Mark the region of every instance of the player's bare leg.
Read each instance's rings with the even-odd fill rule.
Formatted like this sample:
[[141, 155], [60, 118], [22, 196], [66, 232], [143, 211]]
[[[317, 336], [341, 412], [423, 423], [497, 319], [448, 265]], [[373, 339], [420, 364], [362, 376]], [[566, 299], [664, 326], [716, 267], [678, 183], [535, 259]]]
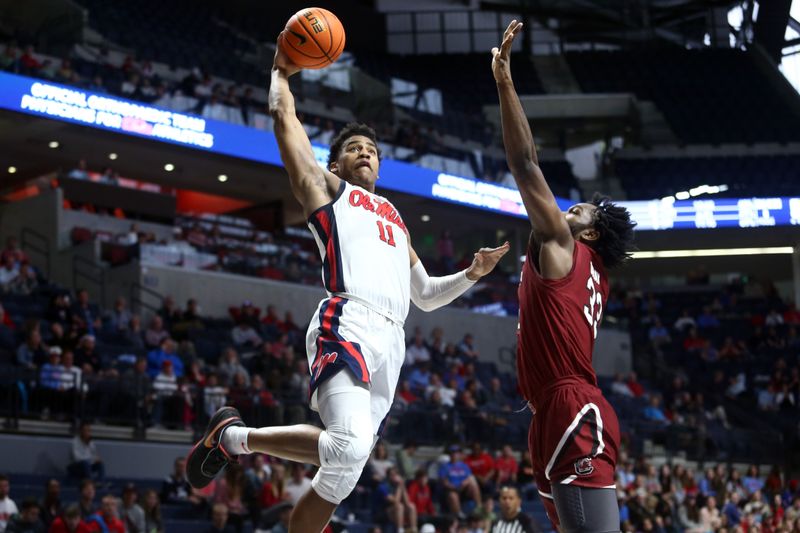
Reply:
[[291, 515], [289, 527], [289, 533], [314, 533], [321, 532], [329, 521], [337, 505], [329, 502], [320, 497], [312, 488], [306, 494], [302, 496], [293, 510]]
[[322, 430], [318, 427], [307, 424], [299, 424], [291, 426], [267, 427], [251, 430], [247, 436], [247, 446], [250, 450], [297, 462], [320, 465], [319, 450], [319, 437]]

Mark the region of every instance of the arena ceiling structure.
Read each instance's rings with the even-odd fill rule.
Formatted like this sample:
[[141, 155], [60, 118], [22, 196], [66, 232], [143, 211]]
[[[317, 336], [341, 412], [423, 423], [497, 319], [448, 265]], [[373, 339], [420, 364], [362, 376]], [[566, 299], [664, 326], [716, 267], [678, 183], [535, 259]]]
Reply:
[[[770, 0], [768, 2], [753, 0], [491, 0], [480, 1], [481, 10], [521, 13], [524, 17], [531, 17], [558, 35], [564, 43], [588, 43], [596, 45], [629, 46], [648, 41], [659, 41], [687, 47], [718, 46], [745, 46], [753, 41], [761, 44], [775, 61], [780, 62], [782, 48], [800, 43], [800, 37], [787, 39], [786, 26], [800, 32], [800, 23], [790, 15], [791, 0]], [[741, 25], [734, 26], [729, 19], [729, 13], [735, 9], [742, 9]]]

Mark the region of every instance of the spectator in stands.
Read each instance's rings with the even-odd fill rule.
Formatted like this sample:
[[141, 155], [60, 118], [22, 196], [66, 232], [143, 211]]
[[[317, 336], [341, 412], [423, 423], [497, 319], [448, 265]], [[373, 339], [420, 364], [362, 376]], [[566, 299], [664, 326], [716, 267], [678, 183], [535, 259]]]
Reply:
[[780, 313], [773, 307], [767, 315], [764, 320], [764, 325], [768, 327], [776, 327], [784, 325], [784, 316]]
[[719, 359], [723, 361], [727, 360], [736, 361], [740, 359], [745, 353], [746, 347], [742, 341], [734, 341], [733, 337], [727, 336], [724, 341], [718, 352]]
[[19, 61], [20, 51], [14, 42], [6, 45], [5, 53], [0, 58], [0, 69], [9, 72], [19, 72]]
[[697, 327], [701, 329], [705, 329], [718, 328], [720, 324], [719, 320], [713, 313], [710, 306], [704, 306], [702, 312], [697, 319]]
[[507, 531], [518, 533], [537, 533], [540, 531], [533, 520], [528, 516], [522, 512], [520, 494], [516, 487], [510, 486], [505, 486], [501, 488], [499, 496], [500, 512], [500, 517], [496, 520], [492, 522], [488, 532], [491, 533], [503, 533]]
[[467, 333], [462, 340], [462, 342], [458, 345], [458, 349], [459, 355], [468, 360], [475, 360], [479, 357], [479, 353], [474, 345], [474, 338], [471, 334]]
[[411, 344], [406, 349], [405, 365], [413, 365], [419, 362], [429, 362], [431, 358], [429, 350], [425, 345], [423, 335], [420, 329], [416, 327], [414, 338]]
[[243, 349], [257, 349], [263, 342], [263, 340], [253, 327], [252, 324], [247, 321], [241, 321], [231, 330], [231, 335], [234, 345]]
[[115, 300], [114, 309], [108, 312], [106, 316], [108, 329], [114, 332], [129, 330], [132, 315], [128, 309], [126, 301], [124, 297], [119, 297]]
[[432, 493], [427, 472], [425, 468], [421, 468], [416, 471], [414, 478], [408, 486], [408, 500], [414, 506], [419, 522], [426, 522], [437, 513], [436, 512], [432, 498]]
[[287, 495], [287, 499], [294, 507], [302, 496], [311, 488], [311, 482], [306, 475], [306, 468], [304, 464], [292, 462], [290, 468], [291, 476], [289, 480], [287, 481], [285, 489]]
[[5, 531], [8, 522], [10, 518], [18, 513], [18, 509], [16, 504], [13, 499], [9, 496], [10, 490], [10, 483], [8, 478], [6, 475], [0, 474], [0, 532]]
[[33, 293], [38, 286], [38, 280], [36, 274], [28, 262], [22, 262], [19, 267], [19, 271], [17, 277], [12, 280], [9, 285], [9, 292], [14, 294], [29, 295]]
[[228, 347], [223, 352], [221, 359], [222, 360], [218, 367], [219, 372], [224, 381], [225, 385], [230, 386], [233, 382], [234, 378], [237, 374], [241, 374], [244, 378], [244, 386], [249, 388], [250, 382], [250, 375], [247, 369], [240, 363], [239, 356], [234, 348]]
[[5, 533], [45, 533], [46, 529], [40, 518], [40, 508], [38, 502], [33, 498], [26, 498], [22, 503], [20, 513], [11, 517], [6, 526]]
[[630, 372], [627, 379], [626, 383], [628, 387], [632, 393], [634, 397], [638, 398], [643, 396], [645, 392], [643, 386], [638, 382], [638, 378], [636, 372]]
[[164, 533], [164, 529], [159, 498], [157, 492], [153, 489], [148, 489], [144, 492], [143, 499], [143, 508], [145, 515], [146, 533]]
[[649, 405], [643, 410], [643, 416], [646, 420], [666, 425], [671, 424], [661, 407], [661, 398], [657, 394], [650, 397]]
[[[165, 407], [169, 407], [171, 415], [175, 414], [175, 410], [176, 400], [179, 400], [178, 391], [178, 383], [171, 360], [165, 359], [162, 363], [162, 368], [153, 381], [153, 388], [155, 395], [152, 414], [152, 420], [155, 426], [160, 428], [164, 417]], [[174, 421], [175, 417], [170, 416], [170, 421]]]
[[71, 170], [67, 175], [68, 178], [75, 179], [84, 180], [88, 180], [89, 178], [88, 168], [86, 160], [82, 158], [79, 161], [77, 167]]
[[148, 373], [152, 378], [156, 377], [163, 367], [163, 362], [169, 360], [172, 364], [172, 369], [176, 378], [184, 376], [184, 369], [182, 360], [176, 354], [176, 343], [170, 338], [165, 338], [161, 343], [159, 349], [153, 350], [147, 354], [148, 366]]
[[280, 463], [276, 463], [271, 466], [271, 471], [269, 477], [256, 492], [260, 499], [260, 504], [262, 509], [266, 510], [287, 500], [289, 496], [285, 489], [286, 484], [285, 471], [285, 466]]
[[697, 328], [693, 327], [689, 329], [689, 333], [683, 342], [684, 351], [691, 353], [699, 353], [707, 346], [708, 342], [705, 338], [700, 337], [699, 333]]
[[19, 267], [11, 255], [6, 255], [2, 261], [2, 267], [0, 267], [0, 292], [9, 292], [11, 288], [12, 284], [19, 274]]
[[10, 256], [13, 260], [14, 264], [18, 266], [24, 263], [29, 263], [29, 259], [26, 253], [19, 247], [17, 238], [13, 236], [9, 236], [6, 241], [6, 245], [0, 254], [0, 263], [6, 264], [6, 258]]
[[72, 328], [73, 324], [72, 310], [69, 301], [69, 295], [65, 293], [61, 293], [54, 296], [50, 303], [50, 305], [45, 318], [52, 323], [58, 323], [66, 328]]
[[760, 497], [760, 491], [764, 488], [764, 483], [760, 476], [758, 466], [754, 464], [749, 466], [746, 474], [742, 480], [742, 484], [748, 495], [752, 495], [758, 492]]
[[417, 392], [424, 392], [430, 384], [431, 376], [428, 363], [421, 363], [415, 367], [409, 376], [408, 380], [413, 390]]
[[165, 503], [175, 503], [188, 501], [189, 496], [191, 492], [191, 488], [185, 476], [186, 468], [186, 461], [184, 457], [177, 457], [174, 462], [174, 468], [172, 473], [166, 477], [162, 483], [161, 496], [161, 500]]
[[77, 366], [81, 368], [82, 372], [86, 374], [96, 373], [100, 371], [102, 363], [100, 355], [96, 352], [96, 340], [94, 335], [90, 334], [84, 334], [81, 338], [75, 351], [75, 361]]
[[19, 60], [21, 74], [35, 76], [41, 67], [41, 63], [35, 54], [34, 47], [29, 45], [25, 47], [25, 50]]
[[208, 376], [205, 388], [203, 388], [205, 413], [210, 418], [220, 408], [226, 404], [228, 389], [225, 387], [219, 384], [219, 376], [215, 373], [208, 374]]
[[443, 464], [439, 467], [438, 478], [446, 498], [446, 502], [451, 513], [455, 515], [460, 515], [462, 511], [461, 498], [462, 493], [474, 501], [477, 506], [481, 505], [481, 495], [479, 486], [468, 465], [463, 462], [460, 447], [453, 445], [450, 449], [450, 462]]
[[668, 330], [662, 323], [660, 319], [657, 316], [649, 330], [648, 337], [654, 349], [658, 353], [660, 353], [663, 347], [670, 344], [672, 340]]
[[222, 478], [217, 481], [214, 496], [214, 503], [224, 503], [228, 511], [228, 523], [233, 526], [236, 531], [241, 531], [247, 510], [244, 504], [246, 485], [246, 481], [243, 467], [238, 464], [232, 464], [227, 467]]
[[376, 490], [376, 494], [381, 506], [388, 515], [390, 523], [399, 531], [411, 531], [416, 529], [417, 523], [417, 513], [415, 505], [411, 502], [403, 479], [396, 468], [392, 467], [387, 471], [385, 480], [379, 484]]
[[169, 333], [164, 328], [164, 323], [163, 318], [159, 315], [154, 315], [151, 319], [149, 327], [145, 332], [145, 343], [147, 347], [154, 348], [161, 345], [162, 342], [169, 337]]
[[212, 509], [212, 523], [205, 531], [205, 533], [235, 533], [236, 529], [232, 525], [228, 523], [229, 515], [228, 507], [223, 503], [215, 503]]
[[87, 478], [80, 481], [80, 486], [79, 499], [76, 504], [80, 510], [81, 518], [84, 520], [91, 516], [95, 509], [95, 504], [96, 488], [93, 480]]
[[501, 452], [495, 461], [495, 467], [497, 475], [495, 482], [496, 486], [511, 485], [517, 485], [519, 467], [511, 445], [505, 444]]
[[771, 516], [771, 509], [764, 499], [761, 490], [756, 490], [751, 495], [747, 503], [745, 504], [744, 509], [745, 516], [750, 515], [754, 518], [756, 523], [761, 523]]
[[81, 516], [80, 510], [77, 505], [73, 504], [68, 507], [62, 516], [57, 516], [51, 525], [48, 533], [89, 533], [88, 525], [84, 521]]
[[170, 329], [172, 325], [180, 321], [182, 317], [182, 312], [176, 305], [173, 298], [170, 296], [166, 296], [163, 301], [162, 305], [157, 314], [163, 319], [163, 325], [166, 329]]
[[486, 392], [486, 400], [485, 407], [499, 411], [511, 411], [511, 400], [502, 387], [502, 383], [499, 377], [494, 376], [490, 379], [489, 388]]
[[480, 487], [483, 494], [492, 494], [494, 491], [494, 483], [497, 473], [494, 458], [487, 452], [483, 448], [480, 442], [474, 441], [471, 447], [471, 453], [463, 460], [470, 468]]
[[94, 335], [95, 331], [101, 326], [100, 313], [96, 304], [90, 303], [89, 294], [86, 289], [80, 289], [77, 293], [77, 300], [72, 309], [73, 319], [77, 328], [82, 332]]
[[126, 529], [124, 523], [119, 519], [117, 498], [110, 494], [106, 494], [102, 499], [101, 509], [96, 513], [90, 516], [86, 521], [90, 532], [114, 533], [126, 533]]
[[74, 364], [74, 355], [71, 350], [67, 350], [62, 353], [61, 361], [61, 365], [63, 368], [59, 390], [64, 391], [80, 391], [82, 388], [82, 370]]
[[46, 363], [41, 366], [39, 377], [40, 386], [45, 389], [52, 390], [59, 390], [61, 383], [61, 379], [64, 369], [60, 362], [62, 352], [60, 347], [56, 346], [51, 346], [48, 351], [48, 359]]
[[[91, 427], [89, 423], [83, 421], [79, 428], [79, 433], [72, 439], [71, 454], [71, 462], [68, 467], [68, 471], [72, 477], [83, 480], [92, 478], [102, 480], [105, 474], [105, 469], [104, 464], [97, 450], [96, 445], [91, 436]], [[82, 498], [83, 496], [83, 484], [82, 486]]]
[[689, 309], [684, 309], [680, 317], [676, 321], [673, 327], [679, 332], [682, 333], [688, 328], [696, 328], [697, 324], [694, 318], [690, 314]]
[[28, 331], [26, 341], [18, 347], [16, 354], [16, 362], [19, 367], [33, 370], [48, 360], [48, 349], [42, 341], [41, 335], [38, 325]]
[[60, 516], [62, 512], [62, 505], [60, 496], [61, 492], [61, 484], [57, 479], [51, 478], [45, 484], [45, 495], [42, 502], [41, 511], [41, 517], [46, 527], [48, 527], [52, 524], [56, 517]]
[[455, 406], [455, 400], [458, 393], [455, 386], [451, 384], [450, 386], [443, 384], [441, 378], [438, 373], [432, 373], [430, 380], [430, 384], [424, 391], [426, 399], [430, 399], [435, 393], [439, 399], [440, 404], [445, 407], [451, 408]]
[[71, 60], [68, 58], [63, 58], [59, 69], [56, 75], [56, 80], [63, 83], [68, 83], [74, 79], [75, 72], [73, 71], [72, 66]]
[[138, 495], [135, 485], [129, 482], [124, 488], [122, 494], [122, 505], [120, 511], [120, 519], [125, 526], [127, 533], [145, 533], [145, 529], [146, 525], [144, 511], [137, 503]]
[[738, 492], [734, 492], [728, 495], [728, 498], [722, 509], [722, 515], [725, 519], [728, 526], [736, 526], [740, 524], [741, 518], [741, 510], [739, 505], [741, 500], [741, 496]]
[[372, 480], [377, 483], [383, 482], [385, 480], [388, 470], [396, 465], [394, 463], [389, 457], [385, 442], [383, 441], [379, 441], [376, 445], [370, 458], [368, 461], [368, 467], [372, 474]]

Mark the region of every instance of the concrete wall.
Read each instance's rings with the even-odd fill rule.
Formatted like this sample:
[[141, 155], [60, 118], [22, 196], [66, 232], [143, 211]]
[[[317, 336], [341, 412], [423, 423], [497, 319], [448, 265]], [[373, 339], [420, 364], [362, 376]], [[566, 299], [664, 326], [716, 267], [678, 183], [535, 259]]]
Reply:
[[[172, 471], [174, 458], [187, 455], [190, 445], [127, 441], [96, 440], [98, 452], [105, 463], [107, 476], [137, 479], [161, 479]], [[70, 460], [71, 439], [63, 437], [28, 436], [2, 434], [0, 438], [0, 472], [51, 475], [65, 475], [66, 467]]]
[[[43, 255], [28, 250], [33, 265], [46, 273], [54, 271], [54, 256], [56, 248], [58, 227], [60, 227], [62, 211], [61, 207], [62, 195], [59, 189], [47, 191], [37, 196], [18, 202], [4, 204], [0, 209], [0, 238], [4, 247], [7, 236], [13, 236], [21, 239], [23, 229], [30, 229], [40, 234], [46, 238], [50, 248], [51, 255], [50, 264], [46, 263]], [[32, 241], [38, 244], [39, 239]]]

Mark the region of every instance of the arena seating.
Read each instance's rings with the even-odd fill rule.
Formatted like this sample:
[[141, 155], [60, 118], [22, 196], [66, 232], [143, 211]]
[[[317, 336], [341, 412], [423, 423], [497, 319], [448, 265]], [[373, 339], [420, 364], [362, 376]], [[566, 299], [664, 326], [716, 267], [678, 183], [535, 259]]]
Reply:
[[769, 156], [713, 157], [660, 158], [652, 157], [637, 159], [615, 159], [615, 169], [629, 198], [633, 200], [646, 200], [664, 197], [702, 185], [728, 185], [728, 190], [714, 196], [737, 198], [764, 196], [768, 190], [770, 196], [800, 196], [800, 156], [790, 155]]
[[674, 47], [645, 48], [635, 50], [617, 51], [571, 52], [566, 54], [567, 60], [583, 91], [590, 93], [634, 92], [640, 99], [653, 101], [663, 113], [676, 134], [684, 143], [786, 142], [800, 139], [800, 118], [792, 105], [772, 84], [768, 77], [760, 71], [755, 59], [747, 52], [729, 49], [686, 50]]

